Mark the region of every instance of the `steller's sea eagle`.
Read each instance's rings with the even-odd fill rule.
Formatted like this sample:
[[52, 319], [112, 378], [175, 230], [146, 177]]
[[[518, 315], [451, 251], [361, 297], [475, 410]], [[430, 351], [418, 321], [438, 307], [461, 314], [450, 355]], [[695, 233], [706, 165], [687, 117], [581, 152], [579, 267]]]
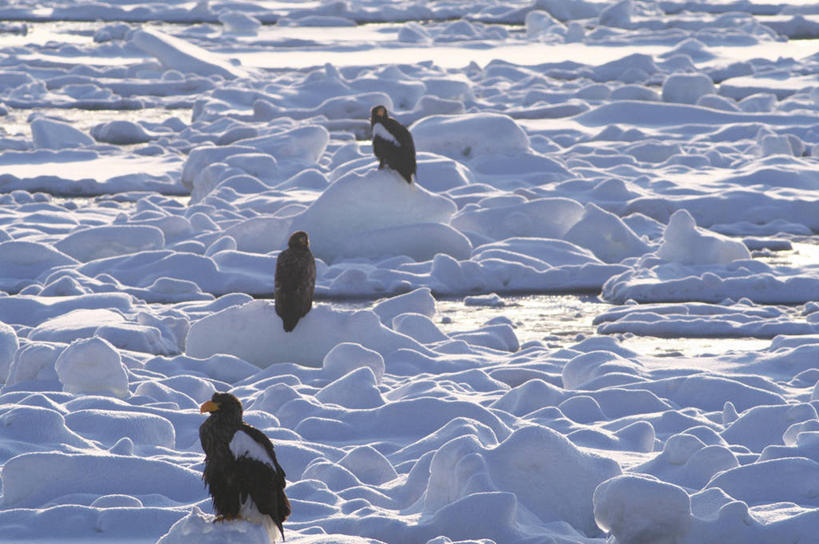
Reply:
[[300, 319], [309, 312], [312, 307], [312, 300], [315, 286], [316, 272], [315, 260], [309, 248], [309, 241], [307, 233], [303, 231], [298, 231], [291, 234], [288, 243], [288, 248], [281, 252], [277, 259], [274, 283], [275, 309], [277, 314], [282, 318], [283, 327], [286, 332], [292, 331]]
[[283, 523], [291, 512], [290, 504], [285, 494], [285, 473], [277, 460], [272, 443], [264, 433], [242, 421], [243, 409], [240, 401], [233, 394], [216, 392], [211, 399], [200, 406], [200, 413], [209, 413], [209, 417], [199, 427], [200, 442], [205, 453], [205, 461], [203, 477], [212, 498], [216, 521], [243, 519], [263, 524], [271, 535], [271, 540], [275, 539], [275, 527], [284, 538]]
[[416, 173], [416, 155], [414, 143], [411, 133], [401, 123], [390, 117], [386, 107], [381, 104], [372, 108], [370, 120], [372, 132], [373, 152], [379, 160], [379, 169], [383, 169], [385, 165], [399, 173], [410, 184]]

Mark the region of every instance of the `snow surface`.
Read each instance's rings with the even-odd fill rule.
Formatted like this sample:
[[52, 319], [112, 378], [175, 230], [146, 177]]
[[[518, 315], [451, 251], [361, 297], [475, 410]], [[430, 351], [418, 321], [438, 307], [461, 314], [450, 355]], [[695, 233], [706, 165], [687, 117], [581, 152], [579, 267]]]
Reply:
[[[216, 391], [231, 391], [244, 402], [246, 420], [270, 435], [287, 476], [293, 514], [284, 526], [288, 543], [565, 544], [693, 544], [813, 542], [819, 522], [819, 250], [819, 173], [819, 27], [812, 2], [478, 1], [473, 2], [117, 1], [20, 0], [0, 7], [0, 383], [0, 542], [269, 542], [272, 532], [247, 521], [216, 523], [203, 481], [198, 406]], [[276, 259], [294, 230], [307, 230], [317, 262], [316, 302], [292, 333], [284, 332], [271, 300]], [[372, 157], [369, 110], [380, 103], [411, 130], [418, 153], [417, 182], [410, 185]], [[696, 354], [684, 338], [756, 339], [751, 350], [727, 342]], [[535, 306], [513, 295], [571, 293], [575, 304]], [[639, 336], [666, 338], [662, 358], [635, 340]]]

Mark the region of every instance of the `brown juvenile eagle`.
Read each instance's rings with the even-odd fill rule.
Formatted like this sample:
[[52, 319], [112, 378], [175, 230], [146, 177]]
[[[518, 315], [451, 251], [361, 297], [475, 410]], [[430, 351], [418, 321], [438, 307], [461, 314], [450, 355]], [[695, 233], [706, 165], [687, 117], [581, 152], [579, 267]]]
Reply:
[[292, 331], [300, 319], [310, 311], [315, 287], [316, 271], [315, 260], [310, 250], [308, 235], [303, 231], [298, 231], [291, 234], [288, 243], [288, 248], [279, 254], [276, 265], [274, 286], [275, 306], [276, 313], [282, 318], [284, 331], [288, 332]]
[[204, 480], [212, 497], [216, 521], [243, 519], [263, 524], [273, 537], [275, 533], [274, 525], [284, 538], [283, 523], [292, 511], [285, 493], [285, 473], [277, 460], [272, 443], [264, 433], [242, 421], [243, 409], [240, 401], [233, 394], [216, 392], [210, 400], [201, 405], [200, 412], [211, 414], [199, 427], [200, 442], [205, 453]]
[[385, 165], [399, 173], [410, 184], [416, 173], [416, 155], [414, 143], [412, 136], [408, 129], [390, 116], [385, 106], [379, 105], [372, 108], [370, 120], [372, 132], [373, 152], [379, 160], [379, 169], [383, 169]]

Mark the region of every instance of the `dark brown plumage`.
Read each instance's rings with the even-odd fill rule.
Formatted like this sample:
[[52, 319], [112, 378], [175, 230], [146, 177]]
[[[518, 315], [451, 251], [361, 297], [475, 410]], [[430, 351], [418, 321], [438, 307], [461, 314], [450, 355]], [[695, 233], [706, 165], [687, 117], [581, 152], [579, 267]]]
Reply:
[[283, 523], [291, 513], [290, 505], [285, 493], [285, 473], [277, 460], [272, 443], [264, 433], [242, 421], [243, 408], [240, 401], [233, 394], [216, 392], [210, 400], [201, 405], [200, 412], [211, 414], [199, 427], [200, 441], [206, 457], [203, 478], [212, 497], [214, 510], [217, 515], [216, 521], [246, 519], [267, 525], [272, 522], [283, 536]]
[[379, 160], [379, 169], [383, 169], [385, 165], [399, 173], [410, 184], [416, 173], [416, 155], [414, 143], [412, 136], [408, 129], [390, 116], [385, 106], [379, 105], [372, 108], [370, 117], [373, 140], [373, 152]]
[[274, 291], [276, 313], [282, 318], [284, 331], [290, 332], [294, 329], [299, 320], [310, 311], [315, 287], [316, 271], [315, 260], [310, 250], [308, 234], [303, 231], [297, 231], [292, 234], [288, 242], [288, 248], [279, 254], [276, 265]]

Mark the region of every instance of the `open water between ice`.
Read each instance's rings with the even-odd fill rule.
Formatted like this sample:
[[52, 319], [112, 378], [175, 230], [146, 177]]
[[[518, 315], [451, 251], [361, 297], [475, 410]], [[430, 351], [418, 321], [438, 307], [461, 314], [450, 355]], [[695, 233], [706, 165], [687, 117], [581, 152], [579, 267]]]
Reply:
[[[539, 341], [550, 347], [558, 348], [567, 347], [585, 338], [596, 334], [596, 328], [592, 322], [597, 315], [611, 309], [612, 305], [593, 295], [561, 294], [557, 295], [531, 294], [501, 298], [502, 305], [470, 305], [463, 299], [437, 299], [436, 324], [447, 334], [477, 330], [490, 321], [495, 320], [511, 323], [521, 346], [533, 341]], [[669, 338], [628, 334], [618, 335], [622, 346], [643, 355], [662, 357], [715, 355], [738, 351], [753, 351], [770, 346], [770, 339], [743, 337], [677, 337]], [[372, 307], [372, 302], [324, 301], [318, 303], [345, 309]]]
[[[598, 315], [615, 307], [593, 294], [528, 294], [501, 297], [493, 304], [476, 304], [469, 302], [469, 298], [438, 298], [435, 322], [446, 334], [477, 330], [492, 320], [511, 323], [521, 346], [528, 342], [539, 341], [553, 348], [567, 347], [597, 333], [593, 320]], [[667, 358], [684, 357], [713, 356], [735, 352], [760, 350], [769, 346], [772, 339], [748, 337], [693, 337], [689, 336], [661, 337], [626, 334], [617, 335], [622, 346], [645, 356]], [[819, 241], [811, 237], [792, 242], [792, 250], [772, 251], [757, 257], [769, 264], [796, 266], [819, 263]], [[372, 307], [373, 301], [334, 301], [319, 302], [346, 309]], [[802, 306], [779, 306], [796, 319]]]

